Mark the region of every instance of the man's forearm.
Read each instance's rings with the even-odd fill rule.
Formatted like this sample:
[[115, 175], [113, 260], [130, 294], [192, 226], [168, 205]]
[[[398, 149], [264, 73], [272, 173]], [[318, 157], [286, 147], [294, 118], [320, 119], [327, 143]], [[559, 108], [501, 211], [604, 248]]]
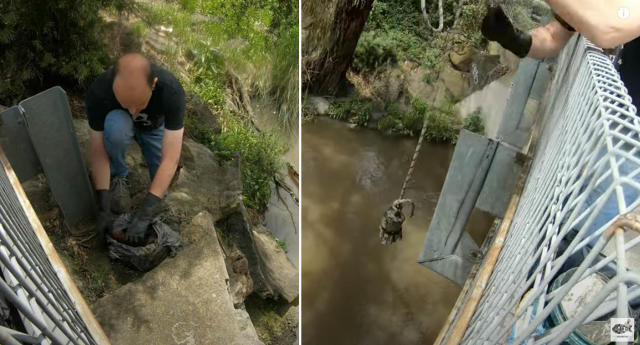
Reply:
[[165, 130], [163, 135], [162, 156], [160, 165], [151, 184], [150, 192], [159, 198], [163, 198], [165, 192], [168, 188], [177, 168], [179, 161], [182, 145], [183, 129], [178, 130]]
[[89, 139], [89, 157], [92, 177], [95, 190], [108, 190], [110, 182], [110, 164], [109, 159], [104, 147], [103, 134], [104, 133], [90, 130]]
[[629, 41], [640, 36], [640, 0], [583, 0], [579, 1], [573, 0], [546, 0], [555, 13], [556, 13], [579, 32], [597, 45], [603, 48], [611, 48]]
[[557, 55], [559, 51], [563, 48], [571, 37], [573, 33], [564, 28], [558, 21], [554, 20], [544, 26], [538, 27], [530, 31], [529, 33], [532, 37], [532, 45], [527, 57], [540, 59]]
[[165, 192], [168, 188], [174, 175], [178, 165], [178, 160], [169, 160], [163, 159], [151, 184], [150, 191], [151, 193], [160, 198], [163, 198]]

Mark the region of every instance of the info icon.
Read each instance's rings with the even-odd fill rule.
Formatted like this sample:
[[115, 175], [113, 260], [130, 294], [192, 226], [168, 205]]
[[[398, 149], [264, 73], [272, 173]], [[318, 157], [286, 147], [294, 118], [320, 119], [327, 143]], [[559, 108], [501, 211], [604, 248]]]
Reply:
[[621, 341], [630, 342], [634, 340], [634, 335], [635, 331], [634, 326], [634, 318], [610, 318], [610, 341]]

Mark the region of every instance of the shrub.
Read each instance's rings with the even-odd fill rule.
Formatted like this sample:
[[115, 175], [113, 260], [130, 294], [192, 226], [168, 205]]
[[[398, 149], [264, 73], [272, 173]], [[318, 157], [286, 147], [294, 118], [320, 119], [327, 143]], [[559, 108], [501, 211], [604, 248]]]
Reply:
[[394, 64], [397, 62], [397, 58], [396, 54], [397, 48], [396, 44], [385, 35], [384, 36], [374, 32], [365, 32], [361, 34], [354, 56], [353, 64], [352, 65], [355, 70], [362, 72], [370, 72], [375, 70], [384, 65], [390, 64]]
[[447, 101], [443, 107], [437, 108], [427, 104], [418, 99], [413, 99], [409, 110], [403, 111], [400, 105], [396, 103], [389, 106], [388, 112], [387, 116], [378, 121], [378, 129], [387, 132], [396, 133], [406, 135], [415, 136], [420, 134], [426, 117], [427, 122], [425, 132], [425, 139], [431, 142], [456, 142], [458, 131], [460, 127], [453, 112], [453, 107]]
[[20, 1], [0, 1], [0, 62], [0, 104], [10, 105], [25, 97], [57, 84], [65, 86], [85, 86], [110, 63], [100, 33], [102, 22], [98, 12], [105, 7], [116, 7], [123, 10], [126, 2], [122, 0], [94, 0], [80, 1], [70, 0], [48, 1], [24, 0]]
[[365, 103], [357, 98], [355, 98], [347, 102], [332, 103], [329, 108], [328, 114], [330, 118], [344, 121], [349, 120], [359, 126], [365, 126], [370, 119], [371, 111], [371, 104], [367, 102]]
[[282, 166], [281, 156], [284, 150], [277, 137], [273, 132], [258, 132], [249, 128], [239, 120], [237, 115], [228, 113], [223, 121], [225, 130], [213, 139], [212, 151], [224, 158], [229, 159], [239, 155], [241, 159], [241, 165], [244, 203], [248, 207], [261, 211], [265, 210], [271, 195], [270, 187], [273, 177]]
[[401, 124], [398, 118], [387, 115], [379, 120], [377, 123], [377, 126], [379, 130], [385, 133], [393, 133], [398, 131], [401, 126]]
[[483, 121], [481, 116], [481, 112], [480, 107], [473, 112], [467, 116], [464, 120], [463, 128], [464, 128], [472, 132], [484, 135], [484, 126]]

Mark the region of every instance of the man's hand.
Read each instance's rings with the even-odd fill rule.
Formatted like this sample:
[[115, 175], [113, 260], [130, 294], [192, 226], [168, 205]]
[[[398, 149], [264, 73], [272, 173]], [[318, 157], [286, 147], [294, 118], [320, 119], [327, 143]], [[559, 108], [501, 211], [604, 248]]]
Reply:
[[153, 218], [156, 206], [160, 203], [161, 199], [153, 194], [149, 192], [136, 212], [132, 221], [126, 231], [126, 239], [129, 244], [140, 244], [144, 239], [146, 231]]
[[494, 7], [493, 6], [488, 8], [487, 13], [483, 20], [481, 30], [482, 34], [489, 40], [496, 41], [502, 46], [516, 55], [521, 58], [525, 57], [528, 54], [532, 44], [532, 40], [530, 35], [514, 27], [500, 6]]
[[110, 210], [110, 199], [108, 190], [98, 190], [96, 191], [98, 198], [98, 214], [96, 226], [98, 233], [103, 237], [111, 232], [113, 223], [113, 216]]

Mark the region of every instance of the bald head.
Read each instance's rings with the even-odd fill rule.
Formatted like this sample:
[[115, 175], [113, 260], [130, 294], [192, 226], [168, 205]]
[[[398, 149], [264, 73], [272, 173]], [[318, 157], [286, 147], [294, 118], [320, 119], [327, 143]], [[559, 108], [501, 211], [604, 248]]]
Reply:
[[113, 85], [113, 91], [119, 103], [133, 115], [137, 114], [147, 106], [157, 79], [152, 76], [151, 69], [151, 64], [143, 55], [135, 53], [123, 55], [117, 62], [115, 69], [115, 75]]

